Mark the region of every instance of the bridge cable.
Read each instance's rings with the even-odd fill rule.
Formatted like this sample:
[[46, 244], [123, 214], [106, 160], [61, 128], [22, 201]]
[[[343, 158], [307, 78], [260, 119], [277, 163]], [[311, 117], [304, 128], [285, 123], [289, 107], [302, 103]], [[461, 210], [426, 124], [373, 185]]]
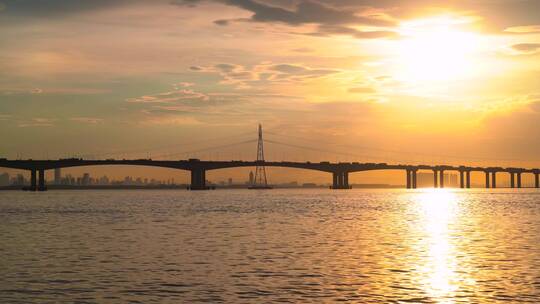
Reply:
[[[513, 162], [518, 161], [540, 161], [538, 160], [522, 160], [518, 159], [498, 158], [493, 158], [477, 156], [467, 156], [445, 155], [440, 155], [409, 151], [397, 150], [391, 150], [387, 149], [375, 148], [364, 146], [351, 145], [334, 142], [325, 141], [325, 143], [345, 147], [356, 148], [376, 151], [388, 153], [405, 154], [419, 155], [420, 156], [442, 158], [451, 158], [461, 160], [468, 160], [493, 161], [509, 161]], [[286, 137], [303, 140], [309, 142], [313, 142], [313, 140], [297, 136], [281, 134], [270, 132], [265, 133], [276, 136]]]

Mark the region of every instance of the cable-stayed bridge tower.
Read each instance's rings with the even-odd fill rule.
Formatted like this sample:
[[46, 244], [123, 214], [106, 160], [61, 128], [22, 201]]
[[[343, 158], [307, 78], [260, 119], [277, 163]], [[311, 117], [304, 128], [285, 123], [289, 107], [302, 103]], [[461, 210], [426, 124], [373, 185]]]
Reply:
[[253, 189], [271, 189], [267, 182], [267, 178], [265, 168], [264, 161], [265, 163], [264, 156], [263, 138], [262, 131], [262, 126], [263, 125], [259, 124], [258, 129], [258, 137], [257, 154], [256, 169], [253, 184], [248, 188]]

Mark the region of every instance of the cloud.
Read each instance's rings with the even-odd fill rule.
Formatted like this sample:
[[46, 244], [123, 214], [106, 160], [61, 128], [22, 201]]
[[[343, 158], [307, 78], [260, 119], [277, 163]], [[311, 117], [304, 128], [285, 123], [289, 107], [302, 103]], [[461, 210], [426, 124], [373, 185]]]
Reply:
[[384, 30], [378, 30], [362, 31], [351, 27], [331, 25], [323, 25], [319, 26], [316, 32], [312, 32], [306, 33], [303, 35], [318, 36], [324, 37], [336, 35], [345, 35], [353, 37], [359, 39], [371, 39], [392, 38], [396, 38], [399, 36], [396, 32]]
[[[535, 12], [540, 11], [540, 1], [536, 0], [450, 0], [350, 0], [212, 0], [188, 1], [176, 0], [175, 3], [188, 3], [192, 6], [197, 3], [207, 2], [223, 4], [240, 8], [250, 12], [249, 21], [269, 23], [281, 23], [296, 26], [308, 24], [319, 25], [327, 25], [379, 27], [379, 30], [394, 28], [398, 22], [449, 12], [470, 17], [474, 16], [475, 29], [492, 33], [499, 33], [503, 30], [507, 33], [517, 33], [538, 32], [538, 16]], [[360, 35], [359, 39], [364, 39]]]
[[54, 119], [42, 118], [33, 118], [29, 120], [27, 120], [19, 121], [17, 125], [22, 128], [31, 127], [51, 127], [53, 126], [55, 121]]
[[[213, 0], [216, 2], [240, 8], [248, 11], [252, 13], [249, 19], [221, 19], [213, 21], [216, 25], [225, 26], [229, 24], [233, 21], [246, 21], [265, 23], [282, 23], [291, 26], [314, 25], [318, 25], [319, 31], [310, 34], [314, 36], [327, 36], [336, 34], [343, 35], [349, 35], [358, 39], [369, 39], [395, 37], [396, 33], [384, 30], [360, 31], [350, 26], [364, 26], [380, 28], [392, 27], [396, 26], [396, 22], [384, 15], [364, 14], [359, 14], [358, 8], [342, 9], [339, 5], [335, 6], [326, 5], [320, 2], [305, 0], [297, 2], [292, 8], [286, 8], [266, 2], [251, 0]], [[188, 3], [192, 6], [199, 1], [192, 0], [190, 1], [175, 1], [176, 4], [184, 5]]]
[[101, 89], [93, 88], [89, 88], [69, 87], [65, 86], [63, 87], [44, 87], [40, 88], [34, 87], [0, 87], [0, 95], [64, 95], [86, 95], [101, 94], [110, 92], [110, 90]]
[[540, 43], [521, 43], [523, 44], [518, 44], [512, 45], [512, 49], [520, 53], [525, 54], [532, 54], [537, 53], [540, 49]]
[[177, 89], [181, 87], [185, 88], [194, 86], [196, 84], [189, 82], [180, 82], [173, 85], [175, 88], [176, 89]]
[[72, 121], [90, 124], [96, 124], [103, 123], [104, 121], [104, 120], [100, 118], [90, 117], [74, 117], [69, 119]]
[[291, 25], [314, 24], [350, 24], [376, 26], [392, 26], [396, 24], [390, 21], [369, 17], [359, 16], [353, 11], [334, 8], [317, 2], [307, 1], [303, 1], [299, 2], [294, 10], [288, 10], [280, 7], [267, 5], [251, 0], [225, 0], [225, 4], [233, 5], [252, 12], [251, 20], [261, 22], [281, 22]]
[[192, 117], [181, 117], [175, 116], [165, 117], [161, 117], [157, 116], [159, 117], [151, 117], [143, 121], [143, 124], [156, 125], [180, 125], [185, 126], [190, 125], [192, 126], [197, 125], [202, 125], [203, 123], [196, 119]]
[[540, 25], [529, 25], [527, 26], [518, 26], [510, 27], [505, 29], [504, 32], [518, 34], [529, 34], [540, 33]]
[[43, 93], [43, 90], [39, 88], [0, 88], [0, 94], [3, 95], [16, 95], [39, 94]]
[[3, 0], [0, 4], [0, 12], [4, 9], [4, 13], [12, 15], [22, 16], [41, 17], [61, 15], [84, 12], [87, 11], [93, 11], [101, 9], [105, 9], [122, 5], [126, 5], [142, 1], [132, 0], [94, 0], [90, 1], [80, 0], [51, 0], [45, 1], [23, 0]]
[[[225, 92], [202, 92], [191, 90], [173, 90], [173, 91], [127, 99], [128, 104], [143, 115], [142, 120], [152, 124], [194, 124], [200, 122], [207, 124], [225, 123], [238, 123], [238, 121], [259, 111], [265, 115], [272, 115], [288, 108], [290, 104], [298, 103], [300, 99], [294, 96], [266, 93], [248, 92], [237, 93]], [[280, 106], [271, 106], [279, 103]], [[204, 99], [199, 97], [204, 95]]]
[[181, 89], [175, 88], [175, 90], [156, 94], [152, 95], [145, 95], [140, 97], [134, 98], [130, 98], [126, 99], [127, 102], [134, 103], [174, 103], [184, 101], [196, 102], [203, 101], [208, 101], [209, 97], [203, 93], [195, 92], [194, 90], [186, 89]]
[[221, 26], [224, 26], [229, 25], [230, 21], [231, 20], [221, 19], [220, 20], [216, 20], [215, 19], [214, 24]]
[[241, 69], [242, 69], [242, 67], [238, 65], [230, 64], [226, 63], [222, 63], [220, 64], [216, 64], [214, 67], [224, 73], [230, 73], [236, 70], [237, 71]]
[[318, 68], [308, 67], [300, 64], [282, 63], [278, 64], [268, 63], [263, 63], [252, 66], [248, 66], [226, 63], [221, 63], [207, 67], [197, 67], [196, 71], [215, 73], [219, 74], [223, 79], [221, 82], [222, 84], [233, 85], [239, 88], [248, 88], [254, 86], [261, 86], [273, 83], [301, 82], [324, 77], [342, 72], [337, 69]]

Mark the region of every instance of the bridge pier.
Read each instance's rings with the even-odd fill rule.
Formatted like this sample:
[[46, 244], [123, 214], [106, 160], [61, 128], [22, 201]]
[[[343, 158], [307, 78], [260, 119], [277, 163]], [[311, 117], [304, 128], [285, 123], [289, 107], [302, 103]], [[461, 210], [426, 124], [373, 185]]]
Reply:
[[189, 189], [190, 190], [206, 190], [210, 189], [210, 188], [206, 186], [206, 181], [205, 170], [203, 169], [198, 168], [196, 169], [192, 169], [191, 172], [191, 183]]
[[406, 188], [409, 189], [417, 189], [417, 173], [418, 169], [406, 169]]
[[444, 170], [440, 170], [439, 173], [440, 188], [444, 188]]
[[534, 173], [535, 177], [535, 188], [540, 188], [540, 182], [539, 173]]
[[332, 189], [351, 189], [350, 185], [349, 184], [349, 180], [348, 176], [349, 172], [333, 172], [333, 182]]
[[464, 174], [465, 172], [461, 170], [459, 171], [460, 177], [460, 187], [461, 189], [465, 188], [465, 181]]
[[438, 171], [437, 170], [433, 170], [434, 182], [434, 188], [438, 188], [438, 173], [437, 173]]
[[517, 188], [522, 188], [521, 176], [521, 172], [518, 172], [516, 173], [517, 177]]
[[28, 190], [31, 191], [36, 191], [37, 189], [36, 173], [36, 169], [32, 169], [31, 171], [30, 186]]
[[492, 174], [492, 178], [491, 187], [493, 188], [497, 188], [496, 179], [496, 171], [494, 171], [490, 174]]
[[471, 188], [471, 171], [466, 171], [466, 188], [469, 189]]
[[45, 191], [47, 190], [45, 184], [45, 170], [43, 169], [39, 169], [38, 171], [39, 175], [38, 182], [38, 186], [37, 190], [40, 191]]
[[511, 188], [515, 188], [515, 176], [514, 172], [510, 172], [510, 186]]
[[490, 187], [490, 174], [487, 170], [485, 173], [485, 188], [489, 189]]

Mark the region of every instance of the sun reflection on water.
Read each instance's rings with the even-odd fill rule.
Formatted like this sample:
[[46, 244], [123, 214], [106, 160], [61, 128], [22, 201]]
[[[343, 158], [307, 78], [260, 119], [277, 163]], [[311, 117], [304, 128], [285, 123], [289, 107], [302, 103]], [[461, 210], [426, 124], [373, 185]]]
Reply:
[[456, 256], [456, 250], [452, 243], [451, 227], [455, 219], [458, 207], [456, 193], [445, 189], [432, 189], [418, 194], [418, 201], [420, 221], [422, 224], [420, 228], [423, 237], [420, 245], [426, 254], [426, 255], [420, 270], [422, 274], [421, 284], [428, 296], [437, 300], [438, 303], [453, 303], [452, 297], [458, 288], [459, 275], [456, 271], [457, 267]]

